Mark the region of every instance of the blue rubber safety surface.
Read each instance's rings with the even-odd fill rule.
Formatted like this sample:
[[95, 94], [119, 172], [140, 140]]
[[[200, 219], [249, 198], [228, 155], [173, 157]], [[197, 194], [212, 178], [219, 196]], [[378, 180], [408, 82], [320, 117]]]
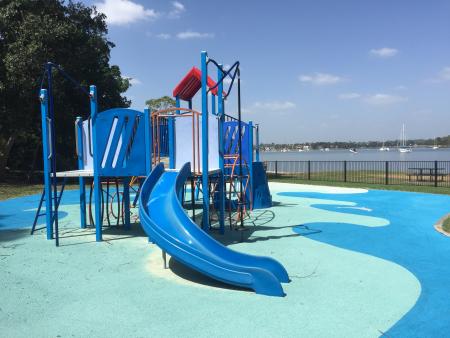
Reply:
[[[0, 230], [11, 230], [16, 229], [31, 228], [38, 204], [40, 200], [41, 194], [35, 194], [26, 196], [8, 199], [9, 200], [0, 201]], [[74, 191], [65, 191], [60, 204], [79, 204], [79, 195], [78, 190]], [[67, 216], [67, 212], [59, 211], [59, 218], [62, 219]], [[45, 217], [40, 217], [38, 224], [45, 224]], [[45, 213], [45, 207], [43, 207], [41, 212]]]
[[[292, 230], [300, 235], [306, 228], [317, 230], [310, 233], [308, 238], [338, 247], [382, 258], [399, 264], [414, 274], [421, 284], [421, 294], [414, 307], [385, 334], [390, 337], [441, 337], [450, 335], [450, 321], [447, 317], [450, 313], [450, 265], [447, 261], [450, 257], [450, 239], [437, 232], [433, 226], [441, 217], [450, 211], [450, 196], [403, 192], [371, 190], [367, 193], [357, 194], [330, 194], [306, 192], [285, 192], [278, 195], [295, 198], [316, 198], [322, 200], [321, 204], [311, 205], [316, 208], [340, 213], [378, 217], [389, 220], [390, 224], [380, 227], [364, 227], [343, 223], [317, 223], [301, 224]], [[355, 206], [344, 207], [337, 205], [322, 204], [324, 199], [337, 201], [354, 202]]]

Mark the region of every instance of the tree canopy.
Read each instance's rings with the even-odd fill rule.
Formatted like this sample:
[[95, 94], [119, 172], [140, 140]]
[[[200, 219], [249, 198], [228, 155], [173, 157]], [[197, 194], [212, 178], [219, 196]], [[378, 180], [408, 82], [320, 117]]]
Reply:
[[[122, 77], [118, 66], [110, 65], [110, 52], [114, 45], [107, 37], [107, 27], [104, 14], [98, 13], [94, 7], [89, 7], [79, 2], [56, 0], [1, 0], [0, 6], [0, 152], [4, 157], [7, 143], [12, 140], [13, 144], [7, 165], [14, 168], [26, 169], [40, 145], [40, 113], [38, 95], [41, 84], [44, 64], [48, 61], [61, 65], [63, 69], [87, 88], [91, 84], [97, 84], [100, 109], [107, 109], [113, 107], [126, 107], [130, 105], [130, 101], [122, 95], [130, 86], [128, 79]], [[62, 168], [74, 163], [74, 138], [73, 125], [76, 116], [88, 117], [89, 109], [88, 97], [55, 71], [53, 88], [57, 138], [57, 150]], [[2, 165], [0, 156], [0, 173], [6, 163]]]
[[152, 99], [150, 99], [146, 101], [146, 105], [149, 107], [150, 111], [154, 111], [166, 109], [170, 108], [175, 106], [176, 103], [174, 99], [168, 96], [163, 96], [163, 97]]

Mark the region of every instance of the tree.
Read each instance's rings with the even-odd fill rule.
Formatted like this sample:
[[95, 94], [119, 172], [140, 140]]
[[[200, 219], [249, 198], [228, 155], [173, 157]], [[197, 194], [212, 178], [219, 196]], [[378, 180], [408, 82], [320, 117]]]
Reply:
[[[40, 145], [40, 114], [38, 97], [44, 65], [48, 60], [59, 64], [85, 87], [92, 83], [98, 86], [100, 109], [129, 106], [130, 101], [122, 95], [130, 86], [129, 81], [121, 76], [119, 67], [109, 65], [110, 52], [115, 45], [106, 38], [107, 28], [104, 14], [98, 13], [94, 7], [88, 7], [79, 2], [58, 0], [2, 0], [0, 4], [0, 145], [0, 151], [6, 159], [2, 162], [14, 168], [25, 169], [32, 160], [30, 157]], [[61, 170], [74, 163], [74, 138], [73, 125], [76, 116], [88, 117], [89, 105], [87, 96], [77, 89], [66, 79], [54, 72], [54, 105], [55, 109], [57, 153]], [[0, 157], [0, 178], [4, 168]], [[12, 143], [10, 155], [6, 147]]]
[[164, 96], [156, 99], [150, 99], [145, 102], [148, 107], [149, 107], [150, 111], [156, 111], [170, 108], [175, 106], [176, 103], [174, 99], [168, 96]]

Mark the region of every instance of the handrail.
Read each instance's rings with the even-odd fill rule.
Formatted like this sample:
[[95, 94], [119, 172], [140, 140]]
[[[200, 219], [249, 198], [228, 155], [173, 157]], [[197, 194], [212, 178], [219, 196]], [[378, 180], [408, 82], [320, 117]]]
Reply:
[[[192, 112], [190, 113], [201, 115], [201, 113], [195, 110], [187, 108], [179, 107], [172, 107], [170, 108], [164, 109], [156, 111], [151, 112], [151, 116], [158, 115], [174, 111], [179, 111]], [[176, 115], [170, 115], [170, 117], [174, 116]], [[180, 115], [184, 115], [182, 114], [177, 114]]]
[[[82, 87], [81, 83], [80, 83], [73, 78], [66, 72], [64, 70], [61, 66], [52, 62], [47, 62], [47, 66], [48, 65], [54, 68], [55, 68], [67, 79], [76, 87], [82, 91], [82, 92], [90, 97], [90, 95], [89, 91]], [[41, 90], [44, 82], [42, 79], [41, 86]], [[44, 77], [42, 78], [45, 78], [45, 75], [46, 71], [44, 73]]]
[[80, 155], [79, 149], [78, 132], [78, 120], [75, 120], [74, 124], [75, 136], [75, 147], [77, 159]]
[[[220, 66], [214, 59], [210, 58], [208, 58], [208, 63], [211, 62], [221, 71], [223, 75], [221, 79], [212, 87], [207, 90], [208, 93], [216, 88], [222, 83], [223, 83], [224, 79], [228, 76], [231, 78], [231, 82], [229, 87], [224, 98], [225, 100], [229, 95], [233, 86], [236, 76], [237, 74], [239, 78], [240, 69], [239, 71], [240, 62], [238, 61], [237, 61], [230, 67], [228, 71], [224, 72], [222, 68]], [[230, 74], [235, 67], [236, 68], [232, 76]]]
[[52, 137], [51, 118], [47, 117], [47, 135], [49, 148], [49, 152], [48, 159], [51, 159], [53, 155], [52, 138]]

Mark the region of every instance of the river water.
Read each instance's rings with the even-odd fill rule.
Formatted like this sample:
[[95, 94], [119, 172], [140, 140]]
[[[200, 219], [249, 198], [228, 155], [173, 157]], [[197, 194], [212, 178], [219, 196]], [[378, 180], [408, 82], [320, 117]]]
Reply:
[[450, 161], [450, 148], [442, 148], [435, 150], [428, 148], [413, 148], [411, 153], [401, 153], [396, 149], [392, 149], [387, 152], [382, 152], [377, 149], [357, 149], [358, 153], [352, 153], [348, 150], [338, 149], [337, 150], [331, 149], [328, 151], [323, 151], [315, 150], [299, 152], [260, 152], [260, 157], [262, 161], [309, 161], [307, 160], [316, 161], [394, 161]]

